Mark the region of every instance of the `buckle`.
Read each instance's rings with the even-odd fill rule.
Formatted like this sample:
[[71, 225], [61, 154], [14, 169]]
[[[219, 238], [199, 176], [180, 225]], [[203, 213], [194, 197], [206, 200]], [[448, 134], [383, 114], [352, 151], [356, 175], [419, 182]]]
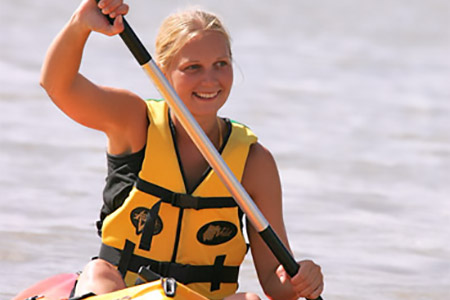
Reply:
[[138, 273], [139, 277], [143, 279], [146, 282], [152, 282], [162, 277], [157, 274], [157, 273], [151, 270], [150, 266], [141, 266], [139, 269]]
[[182, 194], [173, 192], [171, 195], [170, 200], [171, 205], [176, 207], [180, 207], [180, 199]]
[[176, 280], [173, 278], [162, 278], [161, 281], [165, 295], [168, 297], [172, 298], [175, 297], [177, 284]]
[[197, 210], [199, 209], [199, 198], [191, 195], [190, 194], [178, 193], [172, 193], [170, 200], [171, 205], [176, 207], [183, 208], [191, 208]]
[[170, 274], [170, 267], [171, 263], [169, 262], [161, 262], [157, 261], [155, 265], [156, 269], [156, 273], [160, 275], [162, 277], [168, 277]]

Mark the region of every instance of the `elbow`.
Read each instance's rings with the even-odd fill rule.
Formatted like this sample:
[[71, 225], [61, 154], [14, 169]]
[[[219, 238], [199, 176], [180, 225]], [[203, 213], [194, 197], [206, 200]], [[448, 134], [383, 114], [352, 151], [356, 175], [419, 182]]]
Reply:
[[40, 76], [39, 83], [42, 88], [48, 93], [46, 94], [50, 94], [50, 85], [49, 81], [46, 76], [44, 72], [45, 71], [42, 71]]
[[58, 90], [58, 83], [54, 81], [56, 80], [53, 77], [53, 79], [45, 74], [46, 73], [41, 73], [41, 75], [39, 81], [40, 86], [45, 90], [48, 96], [52, 99], [53, 99], [58, 96], [56, 95], [61, 93], [60, 88]]
[[54, 72], [51, 72], [45, 63], [44, 64], [41, 70], [39, 81], [40, 86], [41, 86], [51, 98], [54, 93], [55, 95], [55, 89], [56, 91], [58, 85], [60, 85], [58, 78], [58, 77], [55, 76]]
[[41, 87], [48, 93], [47, 90], [46, 83], [44, 79], [43, 81], [42, 77], [39, 82]]

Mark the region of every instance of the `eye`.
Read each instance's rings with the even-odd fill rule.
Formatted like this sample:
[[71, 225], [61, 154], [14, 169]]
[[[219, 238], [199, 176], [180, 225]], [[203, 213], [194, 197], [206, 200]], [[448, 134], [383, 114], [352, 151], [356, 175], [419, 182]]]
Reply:
[[216, 62], [216, 65], [219, 67], [223, 67], [228, 66], [229, 62], [228, 64], [228, 61], [223, 60], [221, 61]]
[[184, 69], [184, 71], [193, 71], [197, 70], [201, 68], [200, 64], [193, 64], [186, 66]]

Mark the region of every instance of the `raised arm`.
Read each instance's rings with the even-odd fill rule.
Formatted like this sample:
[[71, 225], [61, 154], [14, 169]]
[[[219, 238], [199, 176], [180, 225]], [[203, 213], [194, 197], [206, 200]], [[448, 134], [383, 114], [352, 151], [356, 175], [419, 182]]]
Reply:
[[[248, 232], [252, 255], [259, 280], [264, 291], [270, 299], [279, 299], [288, 300], [297, 299], [300, 297], [307, 297], [311, 299], [316, 299], [321, 293], [323, 289], [323, 277], [319, 266], [311, 261], [299, 261], [300, 269], [297, 275], [292, 278], [287, 274], [271, 252], [256, 230], [249, 226]], [[282, 193], [280, 180], [276, 164], [272, 155], [268, 150], [258, 143], [252, 146], [244, 173], [243, 184], [247, 191], [285, 245], [290, 249], [283, 219], [282, 210]]]
[[[97, 5], [94, 0], [86, 0], [81, 3], [68, 22], [54, 40], [50, 46], [43, 64], [40, 82], [55, 104], [72, 119], [85, 126], [105, 132], [108, 137], [108, 152], [115, 154], [138, 151], [143, 145], [145, 138], [146, 107], [144, 101], [130, 91], [96, 85], [81, 74], [79, 72], [83, 51], [87, 40], [91, 32], [95, 31], [108, 35], [115, 35], [123, 30], [122, 15], [127, 13], [129, 7], [121, 1], [113, 0], [103, 0]], [[111, 17], [116, 17], [114, 25], [110, 25], [106, 19], [100, 12], [98, 7], [102, 8], [104, 13], [109, 13]]]

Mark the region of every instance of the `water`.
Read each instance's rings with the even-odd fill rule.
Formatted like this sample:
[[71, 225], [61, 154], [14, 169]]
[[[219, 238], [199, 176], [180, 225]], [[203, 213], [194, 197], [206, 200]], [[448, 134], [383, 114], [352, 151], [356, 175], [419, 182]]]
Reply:
[[[312, 258], [321, 264], [326, 277], [325, 299], [444, 299], [450, 291], [450, 141], [450, 3], [443, 0], [358, 1], [354, 0], [330, 1], [246, 1], [240, 4], [214, 0], [196, 2], [220, 14], [231, 31], [236, 67], [235, 86], [230, 99], [222, 114], [247, 123], [259, 136], [262, 143], [272, 150], [280, 168], [284, 193], [285, 221], [296, 258]], [[79, 1], [19, 0], [2, 2], [0, 13], [3, 24], [0, 39], [0, 186], [2, 193], [0, 220], [0, 299], [9, 299], [20, 290], [39, 280], [57, 273], [78, 271], [97, 251], [99, 241], [93, 228], [100, 207], [105, 171], [105, 139], [102, 134], [82, 127], [65, 117], [50, 101], [38, 84], [39, 72], [46, 48], [77, 6]], [[158, 96], [118, 38], [109, 39], [94, 34], [88, 44], [82, 69], [84, 74], [100, 83], [131, 89], [144, 97]], [[186, 5], [188, 1], [141, 1], [133, 2], [128, 20], [151, 51], [157, 26], [168, 13]], [[248, 256], [242, 270], [241, 289], [260, 292]]]

